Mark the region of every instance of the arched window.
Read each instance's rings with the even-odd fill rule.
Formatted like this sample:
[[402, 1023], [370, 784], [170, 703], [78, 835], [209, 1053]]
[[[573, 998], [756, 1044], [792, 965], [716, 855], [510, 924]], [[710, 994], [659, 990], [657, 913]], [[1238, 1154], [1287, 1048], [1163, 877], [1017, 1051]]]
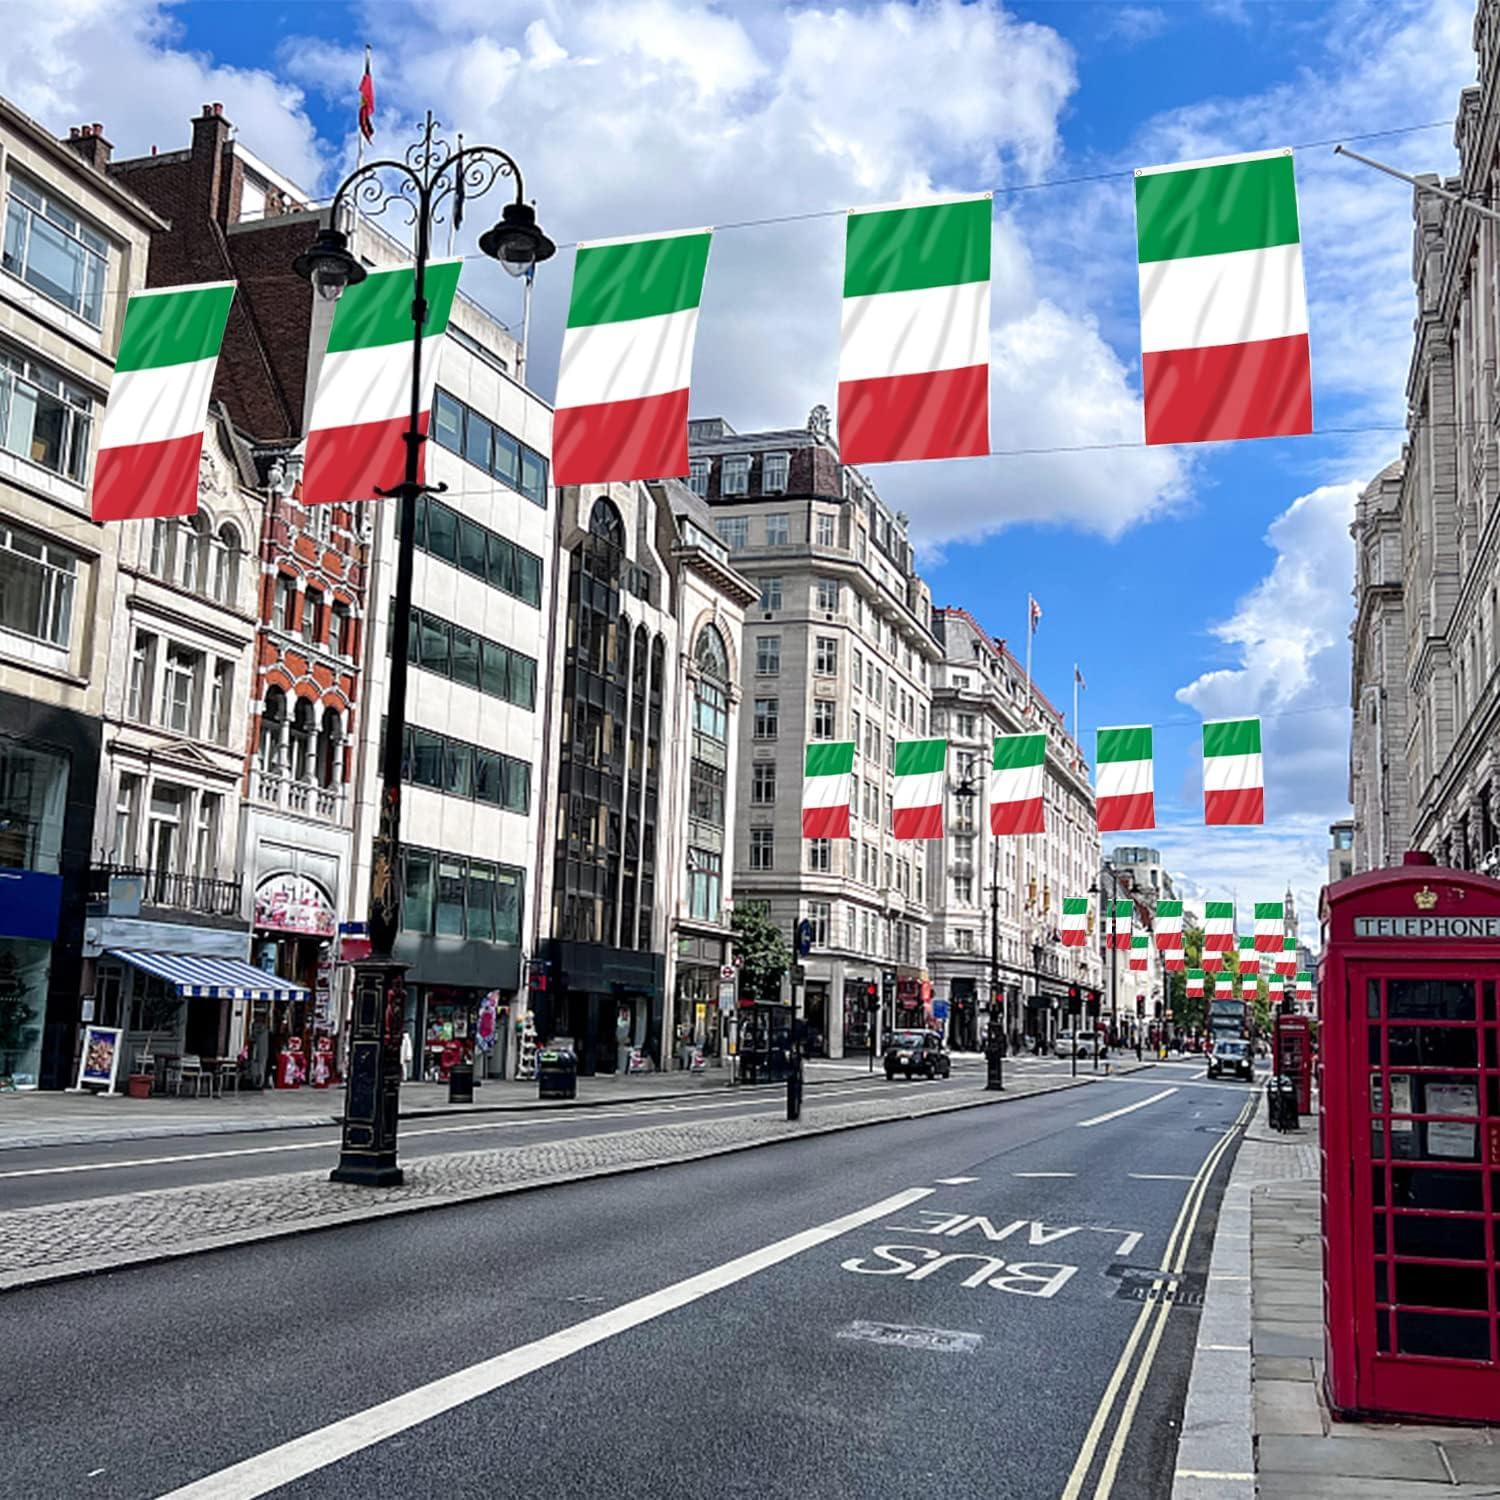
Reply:
[[333, 788], [340, 783], [341, 755], [343, 735], [341, 715], [337, 709], [330, 707], [324, 709], [317, 747], [317, 780], [320, 787]]
[[174, 566], [178, 528], [177, 520], [170, 518], [156, 518], [152, 524], [149, 568], [153, 575], [169, 581], [174, 577]]
[[296, 702], [291, 727], [292, 775], [296, 781], [305, 782], [312, 779], [314, 764], [315, 707], [311, 699], [300, 696]]
[[213, 596], [216, 601], [225, 604], [233, 604], [238, 596], [241, 542], [238, 530], [228, 523], [220, 527], [213, 546]]
[[722, 636], [716, 627], [710, 624], [700, 631], [694, 654], [698, 675], [695, 690], [694, 726], [698, 733], [719, 743], [726, 743], [729, 674], [727, 650]]
[[286, 703], [284, 691], [278, 687], [271, 687], [267, 692], [261, 721], [259, 745], [259, 763], [261, 771], [268, 775], [279, 774], [283, 769], [281, 761], [281, 732], [286, 720]]
[[589, 530], [593, 535], [602, 539], [617, 549], [624, 550], [624, 527], [619, 511], [609, 499], [600, 496], [593, 506], [590, 517]]

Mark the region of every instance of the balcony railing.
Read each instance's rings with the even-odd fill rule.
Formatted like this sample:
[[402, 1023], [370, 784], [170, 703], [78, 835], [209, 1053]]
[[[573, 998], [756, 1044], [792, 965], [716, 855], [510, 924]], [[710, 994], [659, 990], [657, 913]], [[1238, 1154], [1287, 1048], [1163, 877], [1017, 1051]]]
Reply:
[[293, 812], [312, 815], [336, 822], [341, 816], [343, 804], [342, 787], [324, 787], [312, 782], [302, 781], [256, 768], [253, 774], [253, 796], [255, 800]]
[[112, 881], [120, 878], [139, 883], [141, 905], [212, 916], [235, 917], [241, 914], [242, 883], [239, 878], [223, 879], [135, 866], [109, 864], [91, 866], [87, 900], [92, 904], [105, 905], [110, 901]]

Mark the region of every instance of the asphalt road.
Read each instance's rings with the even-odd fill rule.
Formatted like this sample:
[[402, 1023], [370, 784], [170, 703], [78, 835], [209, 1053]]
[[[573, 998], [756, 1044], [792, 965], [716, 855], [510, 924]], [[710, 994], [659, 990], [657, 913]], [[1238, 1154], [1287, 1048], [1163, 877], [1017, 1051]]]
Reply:
[[[607, 1497], [871, 1500], [875, 1497], [1158, 1497], [1167, 1495], [1212, 1226], [1247, 1088], [1177, 1066], [1015, 1103], [792, 1142], [706, 1161], [340, 1229], [5, 1295], [0, 1400], [9, 1497], [240, 1496]], [[1181, 1244], [1182, 1274], [1156, 1272]], [[1153, 1286], [1171, 1285], [1177, 1301], [1146, 1300]]]

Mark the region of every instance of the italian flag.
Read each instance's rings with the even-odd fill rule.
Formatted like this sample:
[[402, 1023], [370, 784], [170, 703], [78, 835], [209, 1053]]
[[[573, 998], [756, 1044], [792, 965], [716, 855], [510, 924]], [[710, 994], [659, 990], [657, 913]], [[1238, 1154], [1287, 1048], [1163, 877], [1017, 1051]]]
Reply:
[[1295, 976], [1295, 998], [1300, 1002], [1310, 1002], [1314, 999], [1313, 990], [1313, 977], [1310, 971], [1298, 971]]
[[850, 798], [855, 747], [853, 741], [843, 742], [818, 742], [807, 745], [805, 753], [805, 772], [802, 806], [802, 833], [804, 838], [850, 838]]
[[1288, 149], [1136, 170], [1135, 183], [1146, 443], [1171, 444], [1303, 434], [1313, 431], [1307, 309], [1292, 152]]
[[215, 282], [134, 292], [129, 299], [100, 434], [91, 505], [92, 518], [96, 522], [189, 515], [197, 511], [199, 466], [208, 403], [235, 283]]
[[1164, 969], [1171, 971], [1184, 971], [1187, 965], [1185, 951], [1181, 946], [1163, 951], [1162, 960]]
[[1297, 941], [1295, 937], [1284, 936], [1282, 950], [1276, 957], [1275, 969], [1278, 974], [1286, 976], [1294, 975], [1297, 971]]
[[1260, 958], [1255, 946], [1255, 940], [1250, 937], [1241, 937], [1238, 941], [1238, 970], [1240, 974], [1260, 974]]
[[1258, 825], [1264, 823], [1264, 797], [1260, 718], [1208, 721], [1203, 726], [1205, 820], [1208, 825]]
[[1201, 954], [1201, 964], [1206, 973], [1216, 974], [1225, 967], [1225, 955], [1223, 951], [1211, 950], [1205, 946]]
[[1279, 953], [1283, 950], [1285, 941], [1284, 920], [1284, 903], [1277, 902], [1258, 902], [1254, 904], [1254, 938], [1256, 948], [1262, 951]]
[[1076, 947], [1084, 945], [1087, 939], [1088, 901], [1087, 897], [1063, 898], [1060, 931], [1060, 938], [1063, 945]]
[[1268, 996], [1273, 1002], [1278, 1000], [1283, 996], [1284, 988], [1284, 982], [1282, 978], [1273, 976], [1266, 979], [1266, 984]]
[[555, 483], [584, 484], [688, 475], [687, 427], [690, 380], [696, 330], [712, 230], [698, 229], [634, 238], [581, 243], [576, 258], [556, 392], [552, 447]]
[[1188, 969], [1186, 973], [1186, 993], [1188, 998], [1204, 998], [1206, 972], [1202, 969]]
[[1240, 983], [1240, 998], [1248, 1001], [1256, 998], [1259, 990], [1259, 979], [1252, 976], [1242, 976]]
[[1129, 898], [1116, 900], [1113, 904], [1112, 928], [1108, 945], [1113, 949], [1128, 950], [1132, 948], [1133, 928], [1133, 903]]
[[1204, 951], [1230, 951], [1235, 945], [1234, 920], [1234, 906], [1232, 902], [1207, 902], [1205, 906]]
[[894, 836], [898, 839], [941, 839], [943, 835], [943, 793], [947, 746], [947, 739], [927, 739], [898, 742], [895, 748]]
[[992, 769], [989, 786], [991, 832], [995, 835], [1024, 835], [1044, 832], [1044, 786], [1046, 734], [1040, 732], [997, 736], [994, 740]]
[[[365, 280], [346, 289], [337, 303], [317, 381], [306, 444], [301, 497], [304, 504], [376, 500], [404, 478], [405, 434], [409, 430], [413, 347], [414, 267], [405, 266], [369, 272]], [[441, 338], [447, 328], [462, 263], [461, 257], [430, 262], [424, 284], [427, 311], [422, 332], [422, 387], [418, 431], [428, 432]], [[426, 443], [419, 448], [418, 481], [423, 480]]]
[[1160, 900], [1156, 910], [1155, 932], [1157, 947], [1166, 951], [1182, 947], [1183, 920], [1183, 902], [1179, 900]]
[[1099, 729], [1096, 733], [1096, 785], [1097, 825], [1100, 832], [1154, 828], [1154, 787], [1151, 726], [1147, 725]]
[[848, 218], [839, 370], [838, 423], [841, 458], [847, 464], [985, 455], [989, 450], [990, 255], [992, 226], [992, 194], [933, 199], [917, 204], [850, 211]]
[[1133, 971], [1145, 971], [1148, 967], [1150, 944], [1150, 937], [1145, 934], [1136, 934], [1131, 937], [1129, 952], [1129, 969]]

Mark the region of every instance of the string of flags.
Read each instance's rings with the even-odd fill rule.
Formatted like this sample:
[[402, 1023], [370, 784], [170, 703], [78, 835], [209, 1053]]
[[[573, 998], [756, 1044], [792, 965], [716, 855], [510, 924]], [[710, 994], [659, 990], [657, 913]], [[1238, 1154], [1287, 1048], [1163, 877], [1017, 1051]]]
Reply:
[[[1304, 434], [1313, 430], [1308, 322], [1293, 155], [1289, 148], [1137, 170], [1135, 192], [1145, 444], [1149, 446]], [[989, 426], [992, 194], [943, 196], [847, 213], [838, 368], [838, 428], [843, 461], [854, 464], [985, 456], [991, 451]], [[576, 256], [556, 392], [552, 452], [557, 484], [593, 484], [688, 475], [687, 424], [695, 340], [713, 230], [707, 228], [580, 243]], [[357, 429], [403, 420], [414, 267], [372, 273], [341, 295], [315, 395], [308, 439], [321, 434], [319, 480], [343, 492], [319, 499], [371, 500], [401, 474], [382, 431], [366, 456], [357, 444]], [[205, 284], [131, 295], [126, 317], [146, 298], [210, 296], [217, 318], [204, 317], [177, 381], [113, 383], [104, 419], [112, 449], [201, 434], [233, 283]], [[96, 521], [191, 513], [175, 471], [165, 487], [144, 460], [129, 468], [116, 458], [106, 506], [95, 499]], [[445, 329], [462, 261], [429, 264], [427, 339]], [[1132, 799], [1149, 798], [1149, 732], [1144, 753], [1126, 733], [1117, 775], [1129, 819]], [[1228, 734], [1216, 792], [1234, 810], [1250, 798], [1239, 761], [1253, 751]], [[373, 130], [373, 82], [366, 73], [360, 124], [367, 137]], [[436, 343], [423, 368], [436, 379]]]

